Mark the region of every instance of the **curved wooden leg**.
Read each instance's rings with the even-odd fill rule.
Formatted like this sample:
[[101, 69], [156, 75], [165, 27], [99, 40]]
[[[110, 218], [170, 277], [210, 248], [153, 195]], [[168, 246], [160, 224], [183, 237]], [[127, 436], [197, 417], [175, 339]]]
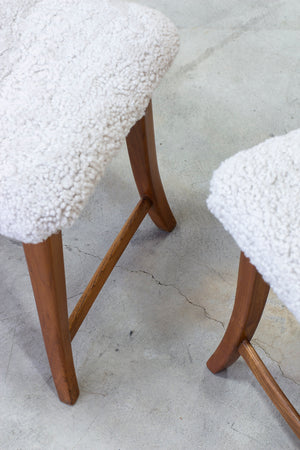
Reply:
[[300, 416], [278, 385], [250, 343], [250, 341], [258, 325], [265, 305], [269, 290], [268, 284], [264, 282], [261, 276], [242, 252], [241, 254], [235, 304], [229, 324], [222, 340], [216, 351], [207, 362], [207, 367], [214, 373], [221, 371], [235, 362], [237, 358], [241, 355], [271, 400], [295, 433], [300, 439]]
[[241, 343], [245, 340], [250, 341], [258, 325], [266, 302], [269, 291], [269, 285], [263, 280], [261, 276], [243, 253], [241, 253], [238, 278], [235, 302], [231, 318], [223, 338], [220, 344], [214, 353], [207, 362], [207, 366], [214, 374], [228, 367], [236, 361], [240, 355], [238, 350]]
[[65, 279], [62, 242], [61, 233], [50, 236], [45, 242], [37, 244], [23, 244], [38, 312], [45, 345], [51, 370], [58, 395], [61, 401], [68, 404], [74, 404], [79, 394], [79, 392], [73, 360], [69, 330]]
[[131, 165], [137, 187], [142, 198], [147, 197], [153, 202], [149, 214], [155, 224], [160, 228], [166, 231], [172, 231], [176, 224], [176, 221], [171, 211], [164, 191], [159, 172], [156, 155], [154, 130], [151, 100], [144, 116], [144, 117], [135, 124], [130, 131], [126, 139]]

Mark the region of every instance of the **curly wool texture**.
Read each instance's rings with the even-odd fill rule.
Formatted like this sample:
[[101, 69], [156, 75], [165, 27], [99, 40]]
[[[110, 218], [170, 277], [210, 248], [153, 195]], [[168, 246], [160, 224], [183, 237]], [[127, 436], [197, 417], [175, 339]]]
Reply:
[[107, 163], [121, 146], [130, 129], [143, 115], [156, 86], [169, 67], [177, 52], [179, 43], [176, 28], [167, 18], [157, 11], [132, 3], [115, 0], [16, 0], [0, 0], [1, 31], [0, 66], [0, 234], [28, 243], [38, 243], [64, 227], [72, 225], [78, 217], [101, 175]]
[[233, 237], [241, 249], [281, 300], [300, 322], [300, 128], [283, 136], [272, 138], [248, 150], [242, 151], [222, 163], [220, 167], [213, 175], [211, 182], [211, 191], [207, 204], [211, 212], [218, 218], [225, 228]]

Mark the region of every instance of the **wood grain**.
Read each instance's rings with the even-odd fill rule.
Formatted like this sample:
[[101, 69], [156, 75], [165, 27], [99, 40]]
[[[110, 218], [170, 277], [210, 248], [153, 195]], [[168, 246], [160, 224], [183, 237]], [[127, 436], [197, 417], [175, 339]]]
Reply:
[[157, 226], [163, 230], [171, 232], [176, 225], [176, 221], [171, 211], [164, 191], [159, 172], [156, 153], [154, 129], [151, 100], [143, 118], [136, 123], [130, 131], [126, 139], [130, 161], [136, 184], [141, 198], [148, 197], [152, 202], [152, 206], [149, 212], [150, 217]]
[[241, 343], [239, 347], [239, 352], [246, 362], [258, 381], [281, 414], [300, 440], [300, 416], [296, 410], [290, 402], [265, 366], [263, 362], [250, 343], [246, 340]]
[[139, 202], [129, 217], [108, 251], [101, 263], [88, 284], [85, 290], [74, 309], [69, 320], [69, 326], [71, 339], [73, 339], [83, 321], [98, 295], [105, 282], [136, 231], [150, 208], [152, 203], [148, 198], [142, 198]]
[[53, 378], [60, 400], [65, 403], [70, 404], [74, 404], [79, 394], [78, 386], [74, 367], [68, 323], [68, 317], [63, 252], [61, 233], [50, 236], [45, 242], [37, 244], [23, 244], [39, 317], [43, 337]]
[[250, 341], [259, 323], [267, 298], [269, 291], [269, 285], [263, 279], [256, 269], [245, 255], [241, 252], [235, 302], [231, 318], [223, 338], [217, 349], [207, 362], [207, 366], [214, 374], [228, 367], [238, 359], [239, 355], [239, 345], [246, 339]]
[[220, 344], [207, 363], [208, 368], [214, 373], [218, 372], [233, 364], [240, 355], [244, 358], [249, 367], [269, 397], [298, 437], [300, 438], [300, 417], [298, 413], [282, 391], [250, 343], [250, 341], [257, 327], [264, 309], [269, 290], [269, 286], [262, 278], [255, 267], [250, 262], [243, 253], [241, 253], [238, 279], [235, 302], [231, 318], [223, 338]]

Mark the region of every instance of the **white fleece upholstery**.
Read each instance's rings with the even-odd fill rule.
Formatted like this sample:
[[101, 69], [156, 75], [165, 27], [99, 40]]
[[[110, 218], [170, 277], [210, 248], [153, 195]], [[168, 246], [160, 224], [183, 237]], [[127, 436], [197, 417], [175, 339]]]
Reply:
[[225, 228], [233, 237], [238, 245], [270, 286], [300, 322], [300, 128], [283, 136], [272, 138], [248, 150], [242, 151], [222, 163], [220, 167], [213, 175], [211, 182], [211, 192], [207, 202], [209, 209], [221, 222]]
[[174, 25], [159, 12], [137, 4], [116, 0], [0, 0], [0, 204], [0, 234], [28, 243], [37, 243], [66, 226], [70, 226], [79, 215], [100, 177], [106, 164], [120, 147], [130, 129], [143, 115], [156, 86], [169, 67], [178, 50], [178, 36]]

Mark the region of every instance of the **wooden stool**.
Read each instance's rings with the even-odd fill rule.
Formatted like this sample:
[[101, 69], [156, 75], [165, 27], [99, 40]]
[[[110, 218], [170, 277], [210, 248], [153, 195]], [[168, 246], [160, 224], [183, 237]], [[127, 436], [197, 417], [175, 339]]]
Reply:
[[62, 241], [61, 233], [52, 235], [44, 242], [37, 244], [23, 244], [32, 284], [45, 345], [54, 381], [60, 400], [69, 404], [75, 403], [79, 393], [72, 355], [71, 342], [111, 272], [147, 213], [159, 228], [171, 232], [177, 223], [169, 207], [160, 178], [156, 155], [151, 102], [145, 115], [131, 130], [127, 138], [127, 143], [130, 160], [134, 176], [141, 198], [126, 222], [91, 279], [68, 320], [68, 316]]
[[[240, 261], [235, 303], [230, 321], [220, 345], [207, 362], [207, 367], [215, 374], [232, 365], [241, 355], [244, 359], [269, 397], [295, 433], [300, 439], [300, 416], [284, 394], [259, 357], [250, 342], [260, 321], [268, 295], [270, 285], [300, 321], [300, 183], [300, 131], [297, 130], [286, 135], [269, 140], [249, 150], [239, 153], [223, 163], [214, 174], [211, 184], [211, 193], [207, 202], [210, 209], [235, 239], [242, 251]], [[253, 263], [245, 256], [244, 252], [248, 255]]]
[[[72, 353], [71, 342], [113, 268], [147, 213], [158, 227], [171, 232], [176, 223], [168, 204], [160, 178], [156, 156], [151, 99], [154, 90], [170, 66], [178, 50], [179, 42], [176, 28], [163, 14], [141, 5], [120, 0], [97, 2], [90, 0], [46, 0], [32, 3], [12, 2], [8, 4], [4, 23], [0, 24], [5, 38], [0, 67], [6, 69], [1, 78], [0, 181], [0, 233], [23, 243], [46, 349], [54, 381], [60, 400], [73, 405], [79, 394]], [[68, 317], [61, 229], [72, 225], [79, 216], [111, 158], [120, 149], [125, 139], [136, 184], [141, 198], [90, 281], [69, 319]]]

